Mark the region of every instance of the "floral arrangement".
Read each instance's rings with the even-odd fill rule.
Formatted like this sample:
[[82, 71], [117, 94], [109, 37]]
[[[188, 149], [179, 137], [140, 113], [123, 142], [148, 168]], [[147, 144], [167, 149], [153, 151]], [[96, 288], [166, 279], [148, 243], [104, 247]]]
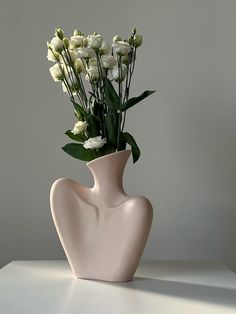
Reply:
[[70, 138], [76, 142], [65, 145], [62, 149], [71, 156], [81, 160], [89, 161], [101, 156], [118, 151], [126, 149], [126, 144], [130, 145], [134, 164], [140, 156], [140, 150], [132, 135], [124, 131], [127, 110], [148, 96], [155, 92], [147, 90], [137, 97], [130, 98], [130, 93], [131, 81], [134, 71], [137, 54], [137, 50], [142, 44], [142, 36], [138, 34], [135, 28], [131, 31], [131, 35], [126, 41], [117, 35], [113, 38], [113, 42], [111, 46], [106, 42], [102, 36], [96, 33], [86, 36], [78, 30], [75, 30], [73, 36], [66, 38], [62, 29], [55, 29], [55, 35], [50, 42], [47, 43], [48, 49], [47, 59], [56, 63], [49, 69], [52, 77], [55, 82], [61, 82], [63, 91], [67, 93], [71, 102], [73, 105], [76, 122], [72, 130], [68, 130], [64, 133]]

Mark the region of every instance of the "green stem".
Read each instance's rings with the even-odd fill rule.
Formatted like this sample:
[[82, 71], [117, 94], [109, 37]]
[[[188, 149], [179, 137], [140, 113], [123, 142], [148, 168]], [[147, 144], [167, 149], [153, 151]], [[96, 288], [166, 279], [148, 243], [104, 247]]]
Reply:
[[[72, 75], [70, 71], [69, 71], [67, 63], [63, 55], [61, 54], [63, 53], [60, 54], [62, 58], [65, 65], [68, 76], [68, 80], [69, 79], [68, 81], [66, 76], [65, 74], [65, 78], [67, 82], [70, 87], [70, 88], [73, 96], [73, 93], [71, 87], [72, 85], [73, 87], [73, 83], [75, 85], [76, 83], [74, 79], [73, 74]], [[77, 90], [76, 93], [80, 101], [81, 101], [78, 95]], [[71, 86], [69, 83], [70, 80]]]
[[123, 118], [122, 129], [121, 127], [122, 132], [123, 132], [125, 124], [126, 119], [126, 115], [127, 111], [125, 111], [124, 114]]
[[[65, 59], [62, 53], [61, 52], [61, 56], [66, 67], [69, 79], [70, 79], [72, 86], [74, 85], [74, 88], [73, 88], [78, 98], [81, 105], [85, 108], [85, 106], [82, 98], [80, 94], [80, 92], [79, 94], [76, 87], [77, 83], [79, 86], [78, 80], [77, 82], [75, 81], [76, 77], [77, 76], [73, 75], [74, 72], [75, 75], [75, 72], [72, 66], [71, 66], [73, 73], [72, 74], [69, 68], [69, 66], [67, 64], [67, 62], [71, 64], [72, 65], [73, 63], [70, 55], [68, 51], [68, 55], [65, 56]], [[65, 49], [65, 54], [67, 54], [67, 52]]]
[[[118, 80], [119, 86], [119, 96], [120, 104], [122, 101], [122, 67], [121, 56], [117, 56], [117, 60], [119, 76], [119, 82]], [[123, 111], [119, 110], [118, 115], [118, 126], [117, 143], [117, 151], [119, 151], [120, 145], [120, 134], [121, 130], [122, 116], [122, 112]]]
[[86, 93], [84, 87], [82, 79], [79, 73], [79, 76], [76, 70], [72, 59], [70, 53], [68, 49], [65, 49], [66, 52], [68, 57], [71, 64], [72, 69], [73, 71], [79, 87], [79, 91], [82, 102], [84, 106], [85, 109], [86, 107], [86, 106], [88, 102]]
[[107, 108], [104, 102], [105, 96], [104, 82], [103, 71], [100, 58], [100, 56], [96, 51], [97, 63], [99, 74], [99, 83], [98, 88], [100, 92], [100, 94], [101, 102], [98, 104], [102, 106], [102, 110], [101, 123], [100, 121], [101, 128], [103, 135], [104, 138], [107, 138], [105, 122], [105, 113]]
[[[134, 71], [136, 58], [137, 49], [135, 46], [134, 50], [132, 47], [131, 61], [131, 65], [129, 65], [128, 72], [128, 76], [126, 82], [126, 99], [124, 96], [124, 100], [123, 103], [129, 99], [129, 94], [131, 83], [132, 76]], [[125, 124], [126, 116], [127, 112], [125, 110], [124, 117], [122, 127], [122, 132], [123, 132]]]
[[64, 70], [61, 65], [57, 57], [54, 53], [53, 49], [50, 46], [49, 48], [54, 56], [57, 63], [58, 64], [62, 74], [63, 74], [63, 78], [62, 82], [64, 83], [67, 90], [68, 94], [70, 98], [74, 99], [72, 92], [70, 89], [70, 87], [65, 74]]

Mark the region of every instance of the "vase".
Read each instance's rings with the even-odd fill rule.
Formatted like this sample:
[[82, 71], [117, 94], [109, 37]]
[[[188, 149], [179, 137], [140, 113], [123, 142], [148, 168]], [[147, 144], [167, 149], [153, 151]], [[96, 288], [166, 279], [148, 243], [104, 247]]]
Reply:
[[100, 157], [87, 163], [87, 166], [93, 175], [94, 181], [94, 186], [90, 188], [70, 179], [64, 178], [55, 181], [51, 188], [50, 199], [51, 209], [52, 215], [58, 235], [73, 273], [77, 278], [102, 280], [116, 282], [131, 281], [136, 270], [147, 241], [151, 226], [153, 213], [152, 206], [149, 200], [141, 196], [128, 196], [125, 192], [123, 186], [123, 174], [125, 166], [130, 155], [130, 150], [124, 150]]

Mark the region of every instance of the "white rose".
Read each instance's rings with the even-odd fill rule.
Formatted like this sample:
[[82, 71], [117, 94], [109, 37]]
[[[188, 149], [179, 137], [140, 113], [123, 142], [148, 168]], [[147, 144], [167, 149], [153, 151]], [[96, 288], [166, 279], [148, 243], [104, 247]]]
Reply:
[[63, 42], [60, 38], [56, 37], [55, 37], [51, 40], [50, 45], [54, 51], [55, 50], [56, 52], [60, 52], [62, 50], [63, 46]]
[[97, 66], [97, 62], [98, 62], [96, 57], [92, 57], [94, 58], [89, 59], [89, 66]]
[[131, 64], [131, 62], [132, 60], [130, 55], [125, 55], [121, 57], [121, 62], [127, 64], [125, 65]]
[[73, 36], [79, 36], [83, 35], [81, 31], [78, 29], [74, 29]]
[[98, 67], [96, 66], [89, 66], [89, 68], [87, 68], [87, 74], [85, 75], [85, 79], [91, 82], [97, 82], [99, 79], [99, 74]]
[[79, 48], [78, 49], [78, 53], [80, 58], [89, 59], [95, 56], [95, 53], [93, 49], [88, 47], [81, 47]]
[[96, 149], [100, 148], [104, 146], [105, 143], [106, 145], [106, 140], [104, 137], [102, 140], [101, 136], [96, 136], [98, 137], [90, 138], [86, 141], [85, 141], [83, 146], [85, 147], [83, 148], [90, 149]]
[[73, 49], [75, 50], [68, 50], [70, 57], [73, 63], [74, 62], [75, 62], [78, 57], [78, 53], [77, 50]]
[[112, 69], [116, 63], [116, 58], [114, 56], [108, 55], [102, 55], [101, 58], [102, 67], [105, 69]]
[[71, 65], [71, 60], [73, 64], [78, 57], [78, 52], [75, 50], [68, 50], [68, 52], [63, 51], [61, 54], [63, 56], [60, 56], [60, 60], [62, 63], [66, 62], [66, 64]]
[[99, 49], [101, 46], [103, 41], [103, 37], [100, 35], [90, 35], [86, 37], [88, 38], [87, 39], [88, 47], [95, 49]]
[[[127, 72], [127, 66], [124, 64], [122, 64], [121, 67], [121, 71], [119, 71], [119, 69], [117, 65], [112, 69], [111, 73], [114, 80], [118, 82], [121, 81], [123, 81], [125, 79]], [[120, 72], [122, 73], [119, 73]]]
[[118, 35], [117, 35], [113, 37], [113, 43], [115, 43], [119, 41], [122, 41], [122, 38]]
[[82, 60], [78, 58], [79, 59], [76, 59], [74, 64], [75, 68], [78, 73], [85, 72], [84, 64], [83, 64]]
[[112, 46], [114, 54], [123, 55], [127, 55], [130, 51], [131, 48], [129, 43], [128, 42], [120, 41], [119, 41], [114, 43], [113, 42]]
[[71, 132], [75, 135], [80, 133], [86, 130], [86, 129], [88, 125], [86, 121], [80, 121], [76, 122], [72, 131]]
[[108, 54], [110, 52], [111, 48], [109, 44], [105, 41], [103, 40], [101, 47], [99, 49], [100, 54]]
[[47, 58], [50, 62], [51, 61], [55, 62], [59, 57], [59, 55], [56, 51], [52, 51], [50, 48], [48, 49]]
[[[102, 55], [101, 58], [101, 64], [103, 69], [112, 69], [113, 67], [116, 63], [116, 58], [114, 56], [108, 55]], [[98, 61], [96, 57], [94, 57], [89, 60], [89, 67], [98, 67]], [[105, 76], [104, 70], [103, 73]]]
[[61, 68], [58, 63], [56, 64], [49, 69], [50, 73], [52, 77], [55, 82], [60, 81], [62, 80], [64, 76], [62, 71]]
[[81, 47], [83, 44], [83, 38], [85, 37], [81, 36], [72, 36], [71, 38], [70, 36], [69, 44], [69, 48], [73, 48], [71, 49]]

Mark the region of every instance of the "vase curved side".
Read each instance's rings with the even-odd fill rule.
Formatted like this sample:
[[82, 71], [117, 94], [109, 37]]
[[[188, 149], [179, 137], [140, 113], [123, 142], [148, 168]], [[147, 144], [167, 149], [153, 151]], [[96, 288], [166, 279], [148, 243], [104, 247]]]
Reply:
[[147, 241], [151, 226], [153, 213], [152, 206], [149, 200], [140, 196], [129, 197], [124, 191], [122, 182], [123, 172], [131, 151], [122, 151], [98, 158], [87, 164], [94, 177], [94, 186], [91, 188], [86, 187], [75, 181], [66, 178], [55, 181], [51, 188], [50, 199], [52, 215], [59, 237], [75, 277], [82, 278], [111, 281], [116, 282], [128, 281], [132, 280]]

